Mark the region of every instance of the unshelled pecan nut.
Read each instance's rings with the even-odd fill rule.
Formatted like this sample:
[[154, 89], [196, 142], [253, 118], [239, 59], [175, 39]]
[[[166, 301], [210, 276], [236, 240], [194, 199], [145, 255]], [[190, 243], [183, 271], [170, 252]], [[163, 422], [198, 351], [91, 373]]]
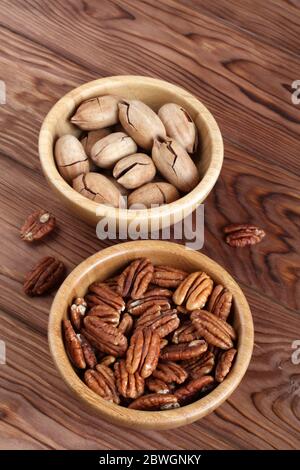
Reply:
[[186, 310], [192, 311], [196, 309], [204, 307], [208, 298], [212, 291], [213, 286], [213, 282], [211, 278], [204, 272], [194, 272], [184, 279], [181, 283], [177, 288], [173, 296], [173, 300], [176, 305], [181, 305], [185, 303]]
[[55, 227], [56, 223], [56, 219], [52, 214], [45, 210], [37, 210], [27, 217], [20, 231], [20, 235], [23, 240], [30, 242], [41, 240], [45, 238], [48, 234], [52, 232]]
[[195, 340], [193, 342], [187, 343], [174, 344], [167, 346], [161, 351], [160, 356], [161, 360], [176, 361], [181, 361], [193, 358], [193, 357], [197, 357], [204, 353], [207, 349], [208, 346], [205, 340]]
[[115, 310], [117, 309], [106, 304], [100, 305], [102, 304], [98, 304], [91, 308], [88, 313], [88, 316], [96, 316], [106, 323], [110, 324], [116, 327], [119, 325], [120, 318], [120, 314], [118, 310]]
[[105, 304], [110, 306], [115, 309], [120, 313], [125, 309], [125, 303], [121, 296], [113, 290], [105, 283], [94, 283], [89, 286], [88, 294], [85, 296], [89, 309], [96, 305], [101, 305]]
[[180, 405], [184, 404], [193, 399], [200, 393], [205, 391], [207, 387], [209, 387], [214, 381], [213, 377], [208, 375], [195, 379], [194, 379], [183, 385], [181, 387], [174, 391], [174, 395], [175, 395]]
[[30, 296], [37, 296], [42, 295], [50, 291], [58, 285], [62, 279], [64, 275], [65, 271], [65, 267], [63, 262], [59, 261], [53, 257], [47, 256], [40, 260], [25, 277], [24, 284], [23, 288], [25, 293]]
[[176, 397], [172, 394], [153, 393], [153, 394], [144, 395], [138, 398], [129, 405], [129, 409], [156, 411], [170, 409], [179, 407], [179, 405]]
[[153, 275], [152, 280], [152, 284], [167, 288], [177, 288], [182, 281], [186, 278], [188, 274], [184, 271], [171, 267], [172, 266], [158, 265], [160, 266], [155, 266]]
[[146, 258], [142, 258], [133, 261], [127, 268], [125, 268], [118, 278], [118, 292], [122, 297], [126, 297], [130, 295], [132, 299], [138, 299], [142, 297], [148, 288], [150, 282], [152, 278], [154, 268], [150, 260]]
[[146, 385], [149, 391], [153, 392], [154, 393], [166, 394], [170, 393], [171, 389], [172, 388], [170, 384], [166, 384], [163, 380], [157, 379], [152, 376], [147, 379], [146, 380]]
[[135, 329], [146, 328], [150, 328], [156, 331], [160, 338], [163, 338], [176, 329], [179, 325], [180, 321], [177, 315], [177, 310], [175, 309], [162, 312], [161, 313], [160, 308], [155, 305], [147, 311], [140, 316], [137, 320], [135, 325]]
[[127, 338], [123, 334], [119, 332], [117, 328], [109, 324], [104, 322], [99, 318], [95, 316], [89, 316], [89, 315], [84, 318], [84, 327], [81, 332], [88, 340], [94, 347], [107, 354], [112, 355], [116, 357], [122, 357], [125, 353], [127, 349]]
[[183, 361], [181, 364], [184, 368], [189, 374], [191, 378], [196, 379], [209, 374], [213, 370], [215, 363], [215, 357], [213, 353], [209, 351], [207, 351], [198, 357], [189, 361]]
[[120, 403], [120, 400], [117, 391], [114, 374], [112, 370], [108, 367], [101, 364], [96, 364], [96, 370], [91, 369], [85, 370], [84, 378], [86, 385], [92, 390], [106, 400], [118, 404]]
[[122, 333], [126, 336], [131, 332], [133, 325], [133, 319], [130, 314], [126, 313], [124, 313], [118, 327], [118, 331]]
[[79, 297], [75, 299], [70, 307], [70, 317], [72, 324], [75, 329], [80, 330], [82, 322], [82, 320], [86, 312], [87, 306], [86, 302], [85, 302], [84, 298]]
[[217, 382], [222, 382], [228, 374], [229, 373], [232, 366], [233, 361], [237, 351], [233, 348], [223, 352], [220, 356], [217, 364], [215, 374], [215, 378]]
[[230, 313], [232, 302], [232, 294], [224, 286], [220, 285], [216, 285], [213, 290], [210, 297], [207, 307], [208, 311], [212, 313], [226, 321]]
[[180, 384], [184, 382], [187, 378], [188, 374], [183, 367], [176, 363], [171, 361], [159, 361], [157, 366], [152, 375], [153, 378], [159, 379], [167, 383], [175, 383]]
[[237, 339], [235, 331], [231, 325], [225, 321], [211, 313], [204, 310], [195, 310], [191, 315], [191, 319], [193, 323], [197, 329], [199, 333], [210, 345], [216, 346], [222, 349], [229, 349], [233, 347], [233, 340]]
[[248, 245], [253, 245], [259, 243], [266, 235], [265, 231], [254, 225], [250, 224], [232, 224], [224, 228], [224, 232], [226, 235], [226, 241], [230, 246], [235, 247], [244, 247]]
[[137, 371], [133, 374], [131, 374], [127, 371], [125, 362], [126, 361], [122, 360], [115, 363], [114, 368], [116, 380], [117, 387], [119, 394], [123, 396], [124, 398], [128, 398], [135, 399], [143, 395], [144, 391], [145, 382], [144, 380]]
[[126, 357], [126, 367], [129, 373], [134, 374], [137, 370], [143, 378], [149, 377], [155, 369], [157, 365], [160, 352], [160, 336], [149, 328], [144, 329], [139, 329], [132, 335]]
[[172, 297], [172, 293], [170, 290], [161, 288], [154, 288], [147, 291], [141, 298], [134, 300], [130, 300], [127, 304], [127, 311], [135, 316], [139, 316], [151, 307], [155, 305], [160, 307], [161, 311], [168, 310], [171, 308], [170, 300], [168, 300]]
[[63, 320], [63, 329], [65, 342], [65, 346], [69, 357], [71, 361], [77, 368], [82, 369], [86, 369], [86, 363], [83, 351], [81, 346], [81, 342], [74, 330], [70, 321], [68, 320]]
[[187, 343], [201, 338], [201, 336], [196, 328], [190, 320], [188, 320], [184, 322], [174, 331], [172, 341], [174, 344], [183, 343]]

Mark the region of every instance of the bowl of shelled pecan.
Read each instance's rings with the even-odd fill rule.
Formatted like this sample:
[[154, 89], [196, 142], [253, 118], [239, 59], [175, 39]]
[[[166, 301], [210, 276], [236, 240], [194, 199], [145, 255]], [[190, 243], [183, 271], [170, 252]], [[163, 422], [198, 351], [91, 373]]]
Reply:
[[102, 78], [85, 84], [70, 91], [56, 103], [45, 118], [39, 135], [39, 152], [42, 169], [52, 189], [64, 204], [80, 218], [93, 225], [104, 218], [113, 224], [124, 227], [136, 220], [146, 230], [151, 230], [151, 226], [158, 228], [168, 227], [189, 215], [208, 195], [218, 179], [223, 163], [223, 142], [220, 130], [212, 114], [199, 99], [183, 88], [162, 80], [140, 76], [116, 76]]
[[63, 283], [56, 295], [51, 308], [48, 331], [50, 349], [56, 366], [62, 377], [76, 395], [96, 413], [112, 423], [139, 429], [166, 429], [180, 426], [198, 420], [214, 410], [226, 400], [238, 386], [247, 369], [253, 350], [253, 325], [251, 313], [246, 299], [238, 285], [224, 269], [203, 254], [170, 242], [158, 241], [138, 241], [115, 245], [95, 254], [76, 267]]

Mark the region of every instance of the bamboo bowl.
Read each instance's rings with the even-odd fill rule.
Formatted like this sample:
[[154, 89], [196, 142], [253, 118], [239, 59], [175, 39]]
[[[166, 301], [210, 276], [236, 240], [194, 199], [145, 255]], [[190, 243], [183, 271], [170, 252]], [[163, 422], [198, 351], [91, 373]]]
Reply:
[[[195, 421], [210, 413], [223, 403], [233, 392], [239, 384], [247, 369], [252, 354], [253, 344], [253, 325], [251, 313], [246, 299], [238, 285], [228, 273], [215, 262], [198, 252], [170, 242], [152, 241], [135, 241], [113, 246], [95, 254], [84, 261], [74, 269], [61, 286], [56, 295], [51, 308], [48, 329], [48, 336], [50, 349], [55, 365], [66, 383], [80, 400], [91, 408], [94, 413], [115, 424], [137, 429], [153, 429], [160, 430], [178, 427]], [[233, 293], [233, 323], [238, 335], [237, 353], [235, 363], [227, 378], [206, 396], [191, 404], [177, 409], [163, 411], [151, 412], [132, 410], [106, 401], [89, 389], [77, 375], [72, 366], [65, 351], [62, 335], [62, 319], [67, 317], [68, 308], [74, 298], [85, 294], [89, 285], [96, 280], [104, 280], [113, 275], [133, 260], [142, 256], [150, 258], [154, 265], [161, 264], [167, 264], [189, 271], [203, 270], [209, 274], [215, 282], [221, 283]]]
[[[98, 221], [105, 217], [117, 225], [129, 224], [138, 220], [146, 231], [150, 231], [152, 227], [163, 228], [168, 227], [180, 221], [187, 216], [203, 201], [213, 188], [221, 170], [223, 159], [223, 142], [221, 134], [215, 119], [203, 104], [191, 94], [182, 88], [161, 80], [140, 76], [115, 76], [96, 80], [83, 85], [73, 90], [60, 99], [49, 112], [42, 125], [39, 138], [39, 154], [43, 171], [51, 187], [65, 205], [79, 217], [92, 225], [96, 225]], [[201, 144], [195, 159], [201, 178], [199, 184], [189, 193], [175, 202], [156, 208], [140, 210], [115, 209], [95, 202], [86, 198], [75, 191], [60, 175], [56, 167], [53, 152], [54, 145], [58, 137], [68, 133], [78, 136], [81, 131], [73, 125], [69, 121], [75, 110], [82, 101], [105, 94], [114, 94], [129, 99], [140, 99], [157, 111], [162, 104], [169, 102], [173, 102], [183, 106], [190, 114], [194, 120], [199, 132]]]

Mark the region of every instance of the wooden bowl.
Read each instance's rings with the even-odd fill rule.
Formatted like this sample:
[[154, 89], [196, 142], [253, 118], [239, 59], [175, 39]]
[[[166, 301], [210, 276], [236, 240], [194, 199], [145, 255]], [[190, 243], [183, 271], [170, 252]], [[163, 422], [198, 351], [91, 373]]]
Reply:
[[[246, 299], [238, 285], [228, 273], [215, 262], [198, 252], [170, 242], [152, 241], [134, 241], [113, 246], [95, 254], [77, 266], [64, 282], [58, 291], [52, 304], [49, 321], [48, 334], [50, 349], [56, 366], [64, 380], [80, 400], [91, 408], [94, 413], [115, 424], [137, 429], [168, 429], [188, 424], [201, 418], [213, 411], [227, 399], [238, 386], [247, 369], [251, 357], [253, 346], [253, 325], [251, 313]], [[62, 319], [67, 317], [67, 311], [74, 298], [85, 294], [89, 285], [95, 281], [104, 280], [112, 276], [134, 259], [147, 256], [155, 264], [166, 264], [189, 271], [203, 270], [209, 274], [215, 282], [222, 284], [233, 293], [233, 323], [238, 335], [237, 354], [234, 365], [226, 379], [213, 390], [210, 394], [191, 404], [177, 409], [153, 412], [139, 411], [128, 409], [104, 400], [87, 387], [74, 370], [65, 351], [62, 335]]]
[[[215, 119], [203, 104], [194, 96], [182, 88], [161, 80], [140, 76], [115, 76], [92, 81], [73, 90], [60, 99], [49, 112], [42, 125], [39, 138], [39, 149], [40, 159], [43, 171], [51, 187], [60, 198], [62, 202], [78, 216], [92, 225], [96, 225], [101, 218], [106, 217], [110, 220], [116, 221], [117, 226], [122, 220], [122, 225], [138, 219], [146, 230], [151, 230], [151, 222], [154, 227], [167, 227], [181, 220], [192, 212], [206, 197], [210, 192], [215, 184], [221, 170], [223, 159], [223, 143], [221, 134]], [[56, 167], [53, 152], [54, 145], [58, 137], [68, 133], [78, 136], [82, 132], [68, 121], [81, 102], [90, 98], [107, 94], [114, 94], [129, 99], [140, 99], [157, 111], [162, 104], [172, 102], [182, 105], [190, 114], [194, 120], [200, 134], [202, 143], [195, 158], [201, 176], [201, 180], [194, 190], [175, 202], [156, 208], [140, 210], [117, 209], [93, 202], [76, 192], [60, 175]]]

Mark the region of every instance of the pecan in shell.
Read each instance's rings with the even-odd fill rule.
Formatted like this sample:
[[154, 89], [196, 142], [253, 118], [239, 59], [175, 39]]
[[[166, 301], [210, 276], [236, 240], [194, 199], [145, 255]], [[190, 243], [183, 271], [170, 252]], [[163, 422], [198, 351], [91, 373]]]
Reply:
[[88, 294], [85, 297], [88, 307], [91, 308], [96, 305], [101, 305], [105, 304], [115, 309], [120, 313], [125, 309], [125, 303], [121, 296], [112, 290], [109, 286], [104, 283], [94, 283], [89, 286]]
[[224, 232], [226, 235], [226, 243], [233, 247], [244, 247], [248, 245], [253, 245], [259, 243], [266, 235], [265, 231], [254, 225], [250, 224], [232, 224], [224, 228]]
[[117, 392], [114, 374], [112, 370], [108, 367], [97, 363], [96, 370], [91, 369], [85, 370], [84, 378], [86, 385], [92, 390], [106, 400], [117, 404], [121, 403]]
[[37, 210], [28, 216], [20, 230], [20, 235], [22, 239], [28, 242], [38, 241], [44, 239], [48, 234], [52, 232], [55, 227], [56, 223], [56, 219], [52, 214], [47, 211], [43, 210]]
[[161, 265], [159, 266], [155, 266], [153, 275], [152, 280], [152, 284], [157, 285], [161, 287], [172, 288], [177, 288], [180, 283], [187, 277], [188, 273], [178, 269], [168, 266]]
[[99, 318], [95, 316], [89, 316], [89, 315], [84, 318], [84, 328], [82, 328], [81, 332], [85, 337], [90, 342], [92, 346], [107, 354], [112, 355], [116, 357], [122, 357], [125, 353], [127, 349], [127, 338], [123, 334], [119, 332], [117, 328], [109, 324], [104, 322]]
[[160, 351], [160, 336], [149, 328], [144, 329], [139, 329], [132, 335], [126, 357], [126, 368], [129, 373], [134, 374], [137, 370], [143, 378], [149, 377], [155, 369], [157, 365]]
[[137, 320], [135, 325], [135, 329], [145, 328], [149, 328], [156, 331], [160, 338], [163, 338], [176, 329], [179, 325], [180, 321], [177, 315], [176, 309], [167, 311], [161, 312], [157, 306], [154, 306], [144, 313]]
[[114, 368], [116, 380], [117, 387], [119, 394], [125, 398], [135, 399], [141, 396], [144, 392], [145, 382], [144, 380], [137, 371], [133, 374], [131, 374], [127, 371], [125, 362], [126, 361], [122, 360], [115, 363]]
[[236, 354], [237, 350], [233, 348], [223, 352], [220, 356], [216, 367], [215, 376], [216, 381], [220, 383], [221, 382], [223, 381], [230, 371], [234, 359]]
[[184, 382], [187, 378], [188, 374], [183, 367], [176, 363], [171, 361], [159, 361], [157, 367], [153, 372], [152, 377], [163, 381], [168, 384], [169, 383], [175, 383], [180, 384]]
[[212, 313], [226, 321], [230, 313], [232, 302], [232, 294], [224, 286], [220, 285], [216, 285], [212, 292], [208, 303], [207, 310]]
[[197, 357], [204, 353], [207, 349], [208, 346], [205, 340], [195, 340], [189, 343], [184, 343], [174, 344], [167, 346], [161, 351], [160, 356], [161, 360], [176, 361], [181, 361]]
[[138, 398], [129, 405], [129, 409], [142, 410], [148, 410], [157, 411], [166, 409], [170, 409], [179, 407], [179, 405], [176, 397], [171, 394], [154, 393], [152, 394], [144, 395]]
[[191, 319], [194, 325], [197, 329], [199, 333], [210, 345], [216, 346], [220, 348], [225, 350], [229, 349], [233, 347], [233, 342], [236, 338], [236, 334], [235, 331], [231, 325], [225, 321], [211, 313], [204, 310], [195, 310], [191, 315]]
[[65, 268], [64, 263], [60, 261], [53, 257], [48, 256], [43, 258], [33, 267], [31, 271], [26, 274], [23, 288], [25, 293], [29, 296], [39, 296], [49, 292], [58, 285], [61, 281], [63, 277], [65, 272]]
[[195, 398], [195, 396], [202, 392], [206, 391], [206, 388], [210, 386], [214, 381], [214, 377], [207, 375], [199, 378], [194, 379], [183, 385], [181, 387], [174, 391], [174, 395], [175, 395], [180, 405], [185, 404], [189, 401]]
[[138, 299], [142, 297], [148, 288], [152, 278], [154, 268], [150, 260], [146, 258], [142, 258], [133, 261], [118, 277], [118, 293], [123, 297], [127, 297], [129, 296], [133, 299]]
[[86, 312], [87, 306], [87, 305], [84, 299], [79, 297], [74, 300], [70, 308], [70, 317], [72, 324], [75, 329], [80, 330], [82, 322], [82, 320]]
[[175, 304], [180, 306], [185, 303], [186, 310], [192, 311], [196, 309], [204, 307], [208, 298], [212, 291], [213, 285], [213, 281], [206, 273], [202, 272], [193, 272], [183, 280], [176, 290], [173, 296], [173, 300]]

